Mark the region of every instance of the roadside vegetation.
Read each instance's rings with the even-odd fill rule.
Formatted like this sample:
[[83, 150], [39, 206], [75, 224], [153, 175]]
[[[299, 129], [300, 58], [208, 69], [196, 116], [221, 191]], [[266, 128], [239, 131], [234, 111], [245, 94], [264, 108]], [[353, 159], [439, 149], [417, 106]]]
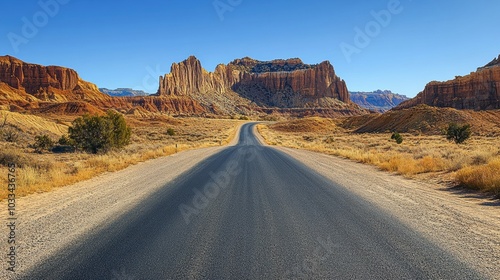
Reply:
[[383, 170], [413, 178], [419, 178], [431, 181], [459, 185], [469, 188], [490, 192], [500, 196], [500, 138], [495, 136], [483, 136], [477, 135], [471, 136], [471, 127], [467, 125], [459, 125], [453, 124], [448, 127], [444, 127], [445, 135], [424, 135], [405, 133], [354, 133], [337, 125], [334, 120], [319, 118], [307, 118], [299, 120], [287, 121], [269, 125], [259, 124], [258, 130], [268, 144], [310, 150], [337, 156], [376, 166]]
[[[17, 166], [17, 184], [16, 195], [23, 196], [33, 193], [45, 192], [55, 188], [89, 179], [103, 173], [117, 171], [141, 162], [173, 154], [184, 150], [228, 144], [235, 135], [238, 127], [242, 122], [237, 120], [224, 120], [197, 118], [174, 118], [166, 116], [160, 116], [145, 118], [126, 116], [112, 112], [102, 116], [69, 117], [52, 119], [14, 113], [5, 111], [0, 113], [0, 174], [7, 174], [7, 165], [15, 162]], [[6, 187], [0, 190], [0, 200], [5, 199], [7, 194]], [[0, 184], [7, 185], [7, 176], [0, 176]], [[16, 141], [5, 141], [13, 135], [17, 135]], [[94, 141], [96, 137], [107, 141]], [[9, 137], [3, 136], [6, 130]]]

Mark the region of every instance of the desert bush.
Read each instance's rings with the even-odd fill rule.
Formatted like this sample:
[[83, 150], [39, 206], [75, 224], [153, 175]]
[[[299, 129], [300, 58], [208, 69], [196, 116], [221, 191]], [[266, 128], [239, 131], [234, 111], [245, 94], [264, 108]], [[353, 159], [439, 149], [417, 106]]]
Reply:
[[248, 120], [250, 119], [246, 116], [240, 116], [239, 120]]
[[18, 141], [19, 135], [17, 131], [14, 128], [10, 127], [4, 127], [1, 132], [1, 135], [0, 135], [4, 141], [13, 143]]
[[466, 140], [470, 138], [472, 132], [471, 131], [471, 127], [469, 124], [459, 125], [455, 123], [451, 123], [446, 130], [446, 138], [451, 141], [453, 141], [457, 144], [461, 144], [465, 142]]
[[105, 116], [100, 116], [96, 115], [92, 116], [88, 115], [75, 119], [68, 131], [69, 133], [69, 137], [76, 149], [82, 150], [91, 153], [106, 152], [113, 148], [121, 148], [128, 144], [130, 140], [131, 131], [125, 120], [121, 114], [110, 111], [109, 110]]
[[73, 142], [67, 135], [63, 135], [63, 137], [62, 135], [58, 141], [58, 144], [62, 146], [70, 146], [75, 144]]
[[111, 126], [111, 143], [112, 147], [121, 148], [129, 144], [130, 142], [131, 130], [129, 126], [127, 126], [126, 122], [122, 114], [117, 113], [112, 111], [108, 111], [106, 117], [109, 122]]
[[29, 167], [40, 170], [47, 171], [53, 168], [53, 164], [50, 162], [41, 160], [29, 155], [24, 154], [17, 150], [13, 149], [9, 150], [0, 150], [0, 165], [8, 166], [9, 163], [15, 163], [18, 167], [23, 168]]
[[17, 151], [12, 149], [13, 150], [1, 150], [0, 153], [0, 165], [8, 166], [8, 164], [13, 163], [17, 165], [23, 165], [28, 162], [28, 161], [24, 155]]
[[41, 153], [44, 151], [48, 151], [53, 148], [54, 144], [54, 142], [49, 136], [44, 134], [45, 135], [39, 135], [35, 137], [35, 141], [32, 145], [32, 146], [35, 150], [35, 152], [40, 153]]
[[391, 139], [395, 140], [397, 144], [401, 144], [403, 142], [403, 138], [398, 132], [394, 132], [391, 137]]
[[52, 152], [55, 153], [70, 153], [75, 152], [75, 145], [74, 141], [67, 136], [68, 135], [64, 135], [60, 137], [60, 138], [57, 142], [58, 145], [56, 145], [52, 148]]
[[172, 128], [168, 128], [166, 132], [167, 134], [167, 135], [171, 136], [175, 136], [176, 134], [175, 130]]

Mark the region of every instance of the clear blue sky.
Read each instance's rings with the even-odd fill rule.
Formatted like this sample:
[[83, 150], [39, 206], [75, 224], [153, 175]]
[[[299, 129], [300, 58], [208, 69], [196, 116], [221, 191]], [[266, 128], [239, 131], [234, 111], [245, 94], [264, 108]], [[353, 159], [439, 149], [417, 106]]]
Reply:
[[[246, 56], [262, 60], [298, 57], [311, 64], [327, 60], [331, 61], [340, 77], [346, 80], [349, 89], [355, 91], [368, 91], [378, 89], [387, 89], [414, 97], [430, 80], [451, 80], [454, 76], [468, 74], [500, 54], [500, 1], [496, 0], [399, 0], [303, 1], [281, 0], [165, 0], [120, 1], [90, 0], [24, 0], [20, 1], [2, 1], [0, 24], [0, 54], [8, 54], [29, 62], [46, 65], [60, 65], [76, 69], [83, 79], [107, 88], [128, 87], [156, 92], [158, 76], [169, 72], [171, 63], [182, 61], [190, 55], [198, 56], [206, 70], [213, 71], [216, 65]], [[380, 12], [385, 16], [378, 23], [372, 12]], [[362, 40], [357, 30], [362, 30], [369, 39]], [[39, 3], [49, 3], [48, 8], [43, 8]]]

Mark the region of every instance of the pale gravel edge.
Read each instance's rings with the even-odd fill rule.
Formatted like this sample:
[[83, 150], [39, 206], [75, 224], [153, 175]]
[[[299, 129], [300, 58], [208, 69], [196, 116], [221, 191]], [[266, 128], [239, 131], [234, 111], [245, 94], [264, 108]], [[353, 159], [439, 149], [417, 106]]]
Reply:
[[[483, 206], [484, 200], [473, 198], [466, 198], [441, 190], [441, 186], [423, 183], [382, 172], [373, 167], [327, 155], [303, 150], [298, 150], [273, 146], [302, 162], [324, 176], [374, 204], [455, 256], [494, 280], [500, 273], [500, 243], [497, 239], [500, 235], [500, 211], [497, 207]], [[49, 193], [33, 195], [18, 199], [19, 219], [18, 242], [22, 243], [17, 253], [22, 266], [21, 272], [33, 267], [50, 255], [80, 239], [88, 232], [112, 221], [110, 217], [115, 217], [137, 205], [147, 198], [151, 191], [157, 190], [204, 159], [225, 148], [215, 147], [188, 151], [162, 158], [138, 164], [117, 172], [105, 174], [87, 181], [57, 189]], [[147, 188], [138, 190], [135, 184], [153, 174], [157, 176]], [[123, 176], [131, 173], [141, 175], [130, 180], [123, 181]], [[14, 278], [1, 267], [0, 278], [9, 277]], [[240, 125], [235, 136], [229, 145], [235, 145], [238, 141]], [[255, 134], [263, 145], [267, 144], [254, 127]], [[2, 253], [7, 251], [5, 240], [1, 247]], [[0, 218], [6, 220], [6, 211], [1, 211]], [[109, 207], [100, 209], [103, 202]], [[107, 190], [99, 187], [107, 184]], [[170, 168], [178, 169], [173, 172]]]
[[472, 194], [455, 194], [441, 185], [423, 182], [382, 171], [373, 166], [334, 156], [312, 151], [268, 145], [256, 128], [255, 135], [263, 145], [279, 150], [289, 155], [330, 180], [338, 184], [381, 209], [410, 228], [421, 234], [436, 245], [491, 279], [500, 279], [500, 208], [486, 198]]
[[379, 170], [375, 167], [325, 154], [304, 150], [273, 146], [271, 147], [287, 154], [306, 165], [320, 174], [376, 206], [388, 214], [422, 235], [434, 244], [457, 258], [491, 279], [499, 279], [500, 275], [500, 207], [486, 205], [488, 200], [471, 196], [454, 194], [440, 186], [435, 184], [425, 183], [384, 172]]

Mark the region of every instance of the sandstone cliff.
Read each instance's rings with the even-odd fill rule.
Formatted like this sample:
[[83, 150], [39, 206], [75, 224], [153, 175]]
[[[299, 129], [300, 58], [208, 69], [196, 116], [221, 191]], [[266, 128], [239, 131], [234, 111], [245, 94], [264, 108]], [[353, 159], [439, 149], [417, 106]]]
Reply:
[[43, 66], [35, 64], [26, 63], [20, 60], [10, 56], [0, 56], [0, 81], [14, 89], [22, 91], [37, 98], [38, 100], [43, 101], [59, 102], [80, 100], [91, 101], [109, 101], [110, 99], [107, 95], [100, 93], [96, 85], [82, 80], [74, 70], [67, 68], [56, 66]]
[[104, 110], [112, 108], [125, 112], [140, 108], [153, 112], [165, 112], [176, 114], [200, 115], [210, 111], [189, 97], [177, 97], [173, 98], [157, 97], [139, 97], [115, 98], [101, 92], [96, 85], [82, 80], [75, 70], [57, 66], [44, 66], [25, 62], [10, 56], [0, 56], [0, 108], [16, 111], [22, 111], [26, 110], [39, 113], [58, 114], [67, 114], [100, 113]]
[[367, 112], [351, 102], [345, 82], [336, 76], [332, 65], [328, 61], [315, 65], [304, 64], [300, 59], [276, 60], [266, 62], [254, 60], [250, 58], [237, 59], [227, 65], [218, 65], [214, 72], [210, 73], [202, 68], [201, 64], [194, 56], [180, 63], [172, 65], [171, 73], [160, 78], [160, 85], [156, 96], [112, 97], [99, 91], [96, 85], [82, 80], [75, 70], [57, 66], [43, 66], [24, 62], [9, 56], [0, 57], [0, 106], [5, 109], [17, 111], [29, 111], [53, 114], [76, 114], [101, 112], [111, 108], [126, 112], [142, 115], [146, 112], [182, 115], [199, 115], [214, 114], [219, 115], [275, 113], [294, 116], [322, 115], [330, 117], [361, 114]]
[[483, 67], [477, 69], [479, 70], [466, 76], [461, 77], [457, 77], [453, 80], [442, 82], [432, 82], [426, 85], [424, 91], [418, 94], [415, 98], [401, 104], [397, 109], [409, 108], [420, 104], [424, 104], [437, 107], [449, 107], [457, 109], [485, 110], [500, 109], [500, 57]]
[[199, 60], [192, 56], [180, 63], [174, 63], [171, 68], [171, 72], [160, 78], [158, 96], [188, 96], [192, 97], [206, 107], [211, 106], [222, 112], [235, 111], [239, 113], [245, 113], [249, 109], [253, 110], [275, 108], [330, 109], [341, 108], [343, 113], [348, 112], [356, 114], [365, 112], [357, 106], [351, 103], [345, 82], [336, 75], [332, 65], [327, 61], [314, 65], [305, 64], [299, 59], [264, 61], [258, 61], [247, 57], [235, 60], [227, 65], [222, 64], [217, 66], [214, 72], [209, 72], [203, 69]]

